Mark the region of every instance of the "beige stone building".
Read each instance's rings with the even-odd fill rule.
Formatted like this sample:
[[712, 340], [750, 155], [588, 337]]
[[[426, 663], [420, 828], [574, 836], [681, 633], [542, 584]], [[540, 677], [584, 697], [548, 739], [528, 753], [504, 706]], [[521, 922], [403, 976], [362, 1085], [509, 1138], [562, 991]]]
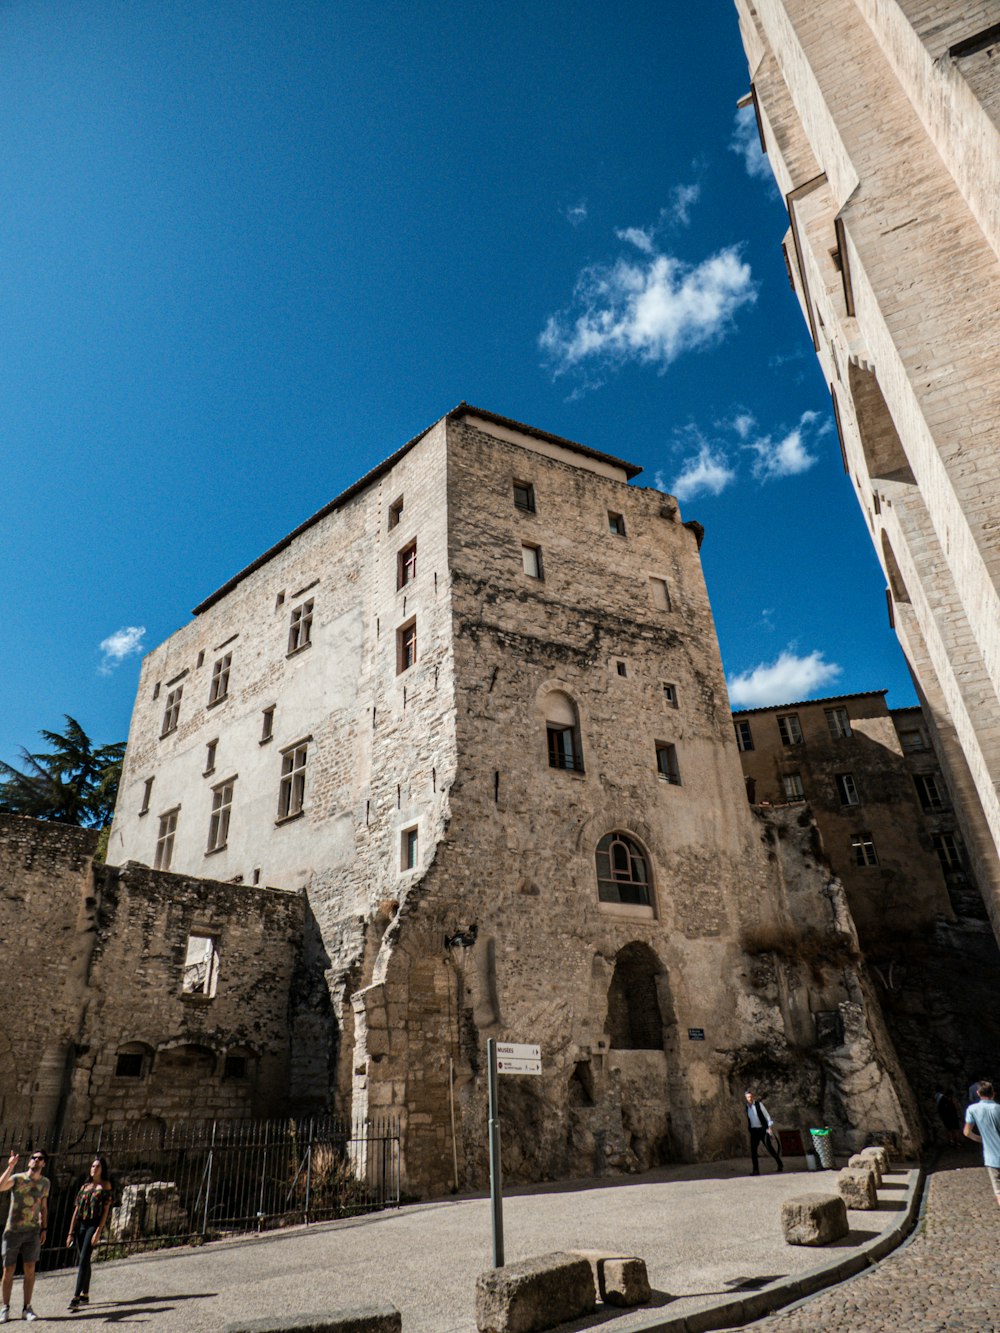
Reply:
[[1000, 490], [1000, 156], [1000, 10], [973, 0], [736, 0], [761, 137], [791, 219], [784, 246], [788, 271], [833, 398], [845, 461], [889, 585], [890, 614], [923, 696], [925, 714], [943, 758], [970, 859], [1000, 936]]
[[[792, 1122], [823, 1115], [853, 1144], [877, 1128], [914, 1142], [913, 1106], [857, 960], [856, 937], [840, 888], [811, 854], [809, 829], [774, 830], [747, 806], [698, 549], [701, 529], [683, 523], [671, 497], [630, 484], [638, 469], [611, 456], [463, 404], [374, 469], [197, 607], [193, 619], [144, 661], [108, 856], [195, 876], [305, 890], [320, 933], [340, 1032], [336, 1098], [341, 1109], [400, 1113], [404, 1189], [427, 1192], [482, 1179], [486, 1167], [485, 1039], [540, 1043], [543, 1077], [502, 1079], [506, 1170], [520, 1178], [586, 1174], [730, 1152], [743, 1144], [738, 1095], [746, 1078], [777, 1090]], [[830, 945], [831, 967], [808, 969], [761, 938], [816, 929]], [[817, 1014], [842, 1013], [845, 1038], [809, 1062], [800, 1051], [817, 1043]], [[757, 929], [757, 947], [744, 950], [745, 931]]]

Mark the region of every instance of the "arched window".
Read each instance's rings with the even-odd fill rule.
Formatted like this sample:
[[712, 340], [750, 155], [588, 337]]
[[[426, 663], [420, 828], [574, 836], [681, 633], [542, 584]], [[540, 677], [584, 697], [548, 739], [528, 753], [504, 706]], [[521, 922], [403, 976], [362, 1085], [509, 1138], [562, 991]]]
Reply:
[[577, 711], [572, 699], [562, 691], [551, 691], [544, 700], [547, 737], [549, 767], [583, 772], [583, 761]]
[[648, 868], [644, 854], [636, 842], [622, 833], [615, 832], [607, 835], [597, 844], [596, 861], [599, 900], [604, 902], [652, 906]]

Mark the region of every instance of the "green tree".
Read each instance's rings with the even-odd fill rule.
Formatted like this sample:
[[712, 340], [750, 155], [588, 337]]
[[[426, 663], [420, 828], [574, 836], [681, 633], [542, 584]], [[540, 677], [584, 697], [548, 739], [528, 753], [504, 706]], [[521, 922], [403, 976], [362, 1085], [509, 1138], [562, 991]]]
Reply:
[[101, 829], [110, 824], [121, 775], [125, 742], [96, 747], [76, 720], [66, 714], [64, 732], [41, 731], [40, 735], [50, 748], [48, 752], [33, 753], [21, 748], [22, 764], [20, 768], [0, 761], [0, 812], [23, 815], [38, 819]]

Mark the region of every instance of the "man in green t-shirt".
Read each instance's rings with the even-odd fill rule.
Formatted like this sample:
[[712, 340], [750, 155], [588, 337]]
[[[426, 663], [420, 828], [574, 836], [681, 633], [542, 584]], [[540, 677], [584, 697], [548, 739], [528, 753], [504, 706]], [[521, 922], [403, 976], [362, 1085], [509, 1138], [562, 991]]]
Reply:
[[0, 1176], [0, 1193], [9, 1191], [12, 1195], [2, 1241], [2, 1305], [0, 1309], [0, 1323], [8, 1323], [10, 1316], [10, 1303], [18, 1254], [22, 1257], [24, 1274], [23, 1287], [24, 1319], [30, 1322], [38, 1319], [31, 1306], [36, 1266], [46, 1234], [48, 1197], [51, 1183], [42, 1173], [47, 1163], [47, 1154], [39, 1149], [30, 1154], [27, 1172], [14, 1174], [14, 1169], [19, 1159], [18, 1152], [11, 1152], [6, 1170]]

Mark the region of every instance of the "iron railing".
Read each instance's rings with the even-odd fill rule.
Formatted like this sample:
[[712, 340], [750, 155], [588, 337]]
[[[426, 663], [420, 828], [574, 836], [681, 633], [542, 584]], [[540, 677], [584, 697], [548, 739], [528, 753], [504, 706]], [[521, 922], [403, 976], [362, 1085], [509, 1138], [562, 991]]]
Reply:
[[[92, 1125], [62, 1133], [57, 1143], [32, 1128], [0, 1127], [0, 1169], [5, 1168], [11, 1149], [22, 1154], [16, 1170], [26, 1170], [29, 1151], [41, 1145], [50, 1155], [45, 1173], [51, 1182], [47, 1239], [39, 1267], [46, 1270], [75, 1263], [75, 1254], [65, 1243], [77, 1192], [96, 1154], [106, 1158], [114, 1189], [114, 1205], [96, 1257], [120, 1257], [134, 1252], [328, 1219], [395, 1206], [399, 1204], [399, 1123], [394, 1117], [383, 1116], [352, 1123], [332, 1116], [295, 1120], [223, 1120], [155, 1126]], [[5, 1220], [9, 1194], [0, 1195], [0, 1225]]]

